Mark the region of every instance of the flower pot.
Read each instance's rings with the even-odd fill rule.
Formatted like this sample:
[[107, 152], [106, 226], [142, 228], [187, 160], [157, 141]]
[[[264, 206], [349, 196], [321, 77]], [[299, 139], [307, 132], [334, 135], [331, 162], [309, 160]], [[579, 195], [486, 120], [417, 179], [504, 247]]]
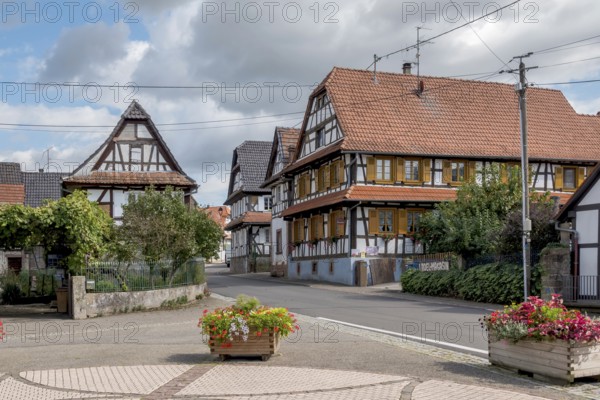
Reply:
[[597, 342], [585, 343], [573, 343], [563, 340], [538, 341], [530, 339], [523, 339], [515, 343], [505, 340], [495, 340], [491, 337], [488, 342], [489, 346], [489, 360], [491, 364], [532, 374], [534, 378], [553, 381], [559, 381], [563, 383], [571, 383], [578, 378], [600, 375], [600, 346]]
[[280, 342], [280, 335], [272, 330], [268, 332], [263, 332], [260, 337], [256, 335], [256, 330], [251, 328], [247, 339], [245, 342], [241, 336], [234, 336], [232, 341], [220, 342], [212, 337], [210, 338], [209, 343], [211, 354], [219, 355], [221, 360], [231, 356], [261, 356], [263, 361], [267, 360], [279, 350]]

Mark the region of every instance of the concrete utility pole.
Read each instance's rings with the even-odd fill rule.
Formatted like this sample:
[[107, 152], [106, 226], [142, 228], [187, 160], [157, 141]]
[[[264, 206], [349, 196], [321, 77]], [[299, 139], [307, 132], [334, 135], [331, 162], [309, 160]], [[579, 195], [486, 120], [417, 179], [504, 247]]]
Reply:
[[518, 70], [511, 70], [507, 72], [519, 72], [519, 82], [516, 86], [516, 90], [519, 95], [520, 118], [521, 136], [521, 167], [522, 189], [522, 240], [524, 296], [524, 301], [528, 298], [530, 291], [529, 285], [531, 254], [531, 234], [532, 226], [530, 217], [529, 196], [529, 172], [528, 155], [527, 132], [526, 94], [527, 84], [525, 75], [527, 70], [532, 69], [537, 67], [526, 68], [523, 59], [528, 57], [534, 53], [528, 53], [524, 55], [514, 57], [513, 59], [519, 59], [519, 66]]

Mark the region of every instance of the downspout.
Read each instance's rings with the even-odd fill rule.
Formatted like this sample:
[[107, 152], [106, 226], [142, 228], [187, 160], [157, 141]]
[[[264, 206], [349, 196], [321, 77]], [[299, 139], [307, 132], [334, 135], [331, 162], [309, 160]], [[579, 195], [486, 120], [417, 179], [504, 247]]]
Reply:
[[557, 220], [555, 223], [555, 230], [565, 232], [571, 233], [573, 236], [573, 242], [574, 260], [573, 262], [574, 266], [573, 270], [574, 274], [574, 276], [578, 276], [578, 269], [579, 265], [578, 256], [579, 251], [578, 246], [578, 233], [576, 230], [569, 228], [563, 228], [559, 226], [559, 222]]

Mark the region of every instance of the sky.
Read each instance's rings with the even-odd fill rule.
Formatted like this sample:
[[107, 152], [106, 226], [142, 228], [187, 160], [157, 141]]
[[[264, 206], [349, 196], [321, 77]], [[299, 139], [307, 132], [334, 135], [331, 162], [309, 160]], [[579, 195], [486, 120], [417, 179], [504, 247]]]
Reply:
[[233, 149], [245, 140], [272, 140], [276, 126], [300, 127], [309, 94], [334, 66], [365, 69], [371, 65], [375, 54], [381, 57], [377, 64], [377, 71], [401, 72], [403, 63], [416, 61], [416, 49], [396, 52], [417, 43], [417, 30], [422, 41], [443, 34], [420, 47], [420, 75], [447, 76], [515, 83], [515, 73], [493, 73], [518, 67], [512, 57], [532, 52], [524, 61], [529, 68], [528, 83], [562, 91], [578, 113], [595, 114], [600, 110], [600, 82], [547, 85], [600, 79], [600, 2], [591, 0], [555, 0], [521, 1], [500, 10], [514, 1], [400, 1], [387, 0], [214, 2], [193, 0], [83, 1], [17, 1], [0, 2], [0, 161], [20, 162], [23, 170], [71, 171], [103, 143], [133, 98], [147, 110], [183, 170], [201, 185], [195, 199], [202, 205], [220, 205], [225, 200]]

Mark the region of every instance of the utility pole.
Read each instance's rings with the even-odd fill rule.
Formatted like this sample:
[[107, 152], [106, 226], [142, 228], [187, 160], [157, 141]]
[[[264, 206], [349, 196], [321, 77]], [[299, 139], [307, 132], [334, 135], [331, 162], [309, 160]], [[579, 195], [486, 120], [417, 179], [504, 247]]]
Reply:
[[531, 52], [524, 55], [513, 57], [512, 60], [519, 59], [519, 66], [518, 70], [510, 70], [506, 72], [519, 72], [519, 83], [516, 84], [516, 90], [519, 95], [520, 121], [521, 135], [521, 168], [522, 190], [522, 245], [523, 267], [523, 280], [524, 300], [528, 299], [530, 291], [529, 285], [531, 254], [531, 234], [532, 226], [530, 217], [529, 196], [529, 171], [528, 154], [527, 131], [526, 90], [528, 85], [526, 79], [526, 71], [538, 67], [532, 67], [526, 68], [523, 59], [533, 55]]

